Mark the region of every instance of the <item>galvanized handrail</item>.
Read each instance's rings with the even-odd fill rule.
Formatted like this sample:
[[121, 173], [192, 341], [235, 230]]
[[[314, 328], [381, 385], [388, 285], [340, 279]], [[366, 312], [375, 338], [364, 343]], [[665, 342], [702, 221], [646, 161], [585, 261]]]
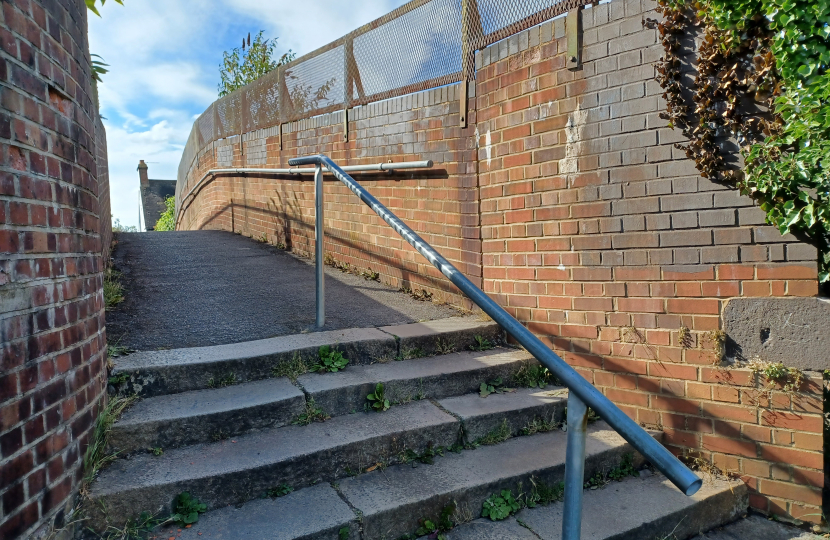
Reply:
[[593, 408], [600, 416], [686, 495], [691, 496], [699, 490], [703, 481], [665, 448], [521, 324], [469, 280], [448, 261], [329, 158], [325, 154], [289, 159], [291, 166], [315, 165], [316, 255], [317, 298], [318, 304], [317, 323], [320, 328], [325, 323], [324, 308], [323, 265], [323, 186], [322, 167], [325, 167], [431, 263], [469, 298], [533, 355], [539, 362], [545, 366], [569, 389], [568, 406], [568, 434], [565, 477], [565, 495], [563, 515], [563, 540], [580, 540], [587, 418], [587, 407]]

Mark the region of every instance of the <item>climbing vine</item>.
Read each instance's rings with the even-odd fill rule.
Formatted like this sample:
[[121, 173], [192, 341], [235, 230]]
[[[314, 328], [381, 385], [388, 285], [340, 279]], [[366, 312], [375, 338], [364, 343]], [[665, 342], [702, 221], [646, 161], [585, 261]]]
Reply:
[[[659, 29], [665, 53], [659, 65], [657, 78], [663, 88], [668, 110], [663, 115], [673, 127], [681, 129], [690, 142], [679, 145], [695, 163], [702, 176], [734, 186], [758, 201], [769, 222], [783, 234], [792, 233], [817, 247], [819, 254], [819, 273], [821, 282], [830, 281], [830, 71], [830, 0], [658, 0], [662, 21], [648, 20], [646, 25]], [[746, 163], [743, 171], [730, 160], [729, 138], [736, 140]], [[696, 60], [689, 52], [693, 35], [700, 39]], [[696, 73], [689, 67], [696, 62]]]

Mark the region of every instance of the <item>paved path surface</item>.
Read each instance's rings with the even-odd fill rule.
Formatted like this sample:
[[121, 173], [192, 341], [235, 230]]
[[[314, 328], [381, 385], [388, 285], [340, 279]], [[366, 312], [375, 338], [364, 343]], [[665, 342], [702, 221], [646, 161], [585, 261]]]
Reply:
[[753, 515], [722, 528], [697, 537], [693, 540], [822, 540], [826, 537], [816, 535], [778, 522], [771, 521], [757, 515]]
[[[314, 267], [274, 247], [222, 230], [154, 233], [120, 233], [114, 255], [114, 267], [123, 274], [122, 282], [125, 287], [125, 301], [107, 314], [108, 343], [138, 350], [149, 350], [225, 344], [299, 333], [313, 329], [315, 317]], [[326, 330], [401, 324], [457, 316], [458, 312], [448, 307], [419, 301], [379, 283], [327, 268], [326, 288], [327, 320]]]

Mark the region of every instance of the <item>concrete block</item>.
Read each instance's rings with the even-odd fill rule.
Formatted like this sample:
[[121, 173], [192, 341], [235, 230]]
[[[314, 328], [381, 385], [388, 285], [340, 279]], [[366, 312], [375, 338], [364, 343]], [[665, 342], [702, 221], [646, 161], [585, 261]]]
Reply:
[[453, 317], [452, 318], [401, 325], [379, 327], [380, 330], [394, 336], [398, 340], [400, 352], [417, 349], [422, 350], [422, 356], [429, 356], [445, 352], [449, 349], [463, 351], [476, 344], [475, 336], [480, 336], [495, 344], [503, 341], [503, 333], [498, 325], [491, 321], [480, 321], [469, 318]]
[[804, 370], [822, 371], [830, 368], [830, 342], [827, 331], [827, 323], [830, 319], [830, 300], [821, 298], [737, 298], [729, 300], [724, 310], [724, 330], [728, 333], [727, 356], [732, 359], [749, 360], [756, 358], [769, 362], [782, 362], [788, 366]]

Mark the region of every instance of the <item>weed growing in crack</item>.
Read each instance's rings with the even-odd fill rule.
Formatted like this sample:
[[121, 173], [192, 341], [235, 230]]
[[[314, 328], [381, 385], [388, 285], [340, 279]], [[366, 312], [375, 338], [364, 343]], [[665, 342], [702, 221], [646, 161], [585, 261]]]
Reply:
[[547, 367], [529, 361], [525, 361], [515, 375], [514, 380], [518, 386], [529, 388], [538, 388], [542, 389], [549, 385], [561, 385], [560, 381], [554, 376]]
[[338, 540], [348, 540], [350, 535], [350, 529], [347, 525], [346, 527], [342, 527], [338, 532]]
[[485, 398], [491, 394], [497, 394], [514, 392], [515, 388], [509, 388], [505, 386], [501, 377], [500, 377], [492, 381], [482, 382], [479, 391], [480, 397]]
[[436, 351], [441, 355], [449, 354], [456, 351], [456, 346], [455, 342], [446, 338], [436, 337]]
[[505, 418], [500, 425], [475, 441], [470, 446], [473, 448], [483, 445], [494, 445], [505, 441], [512, 437], [511, 430]]
[[269, 498], [277, 498], [285, 496], [293, 492], [295, 490], [287, 484], [283, 483], [266, 491], [265, 496]]
[[292, 422], [292, 424], [305, 426], [310, 424], [313, 422], [324, 422], [330, 418], [330, 416], [324, 412], [321, 408], [317, 406], [313, 398], [306, 400], [305, 411], [297, 416]]
[[530, 481], [533, 486], [525, 499], [525, 503], [528, 508], [534, 508], [538, 506], [546, 506], [556, 502], [564, 500], [564, 482], [559, 482], [551, 486], [544, 482], [531, 477]]
[[319, 361], [315, 364], [309, 367], [309, 371], [325, 373], [326, 372], [336, 373], [344, 369], [350, 361], [344, 357], [343, 354], [327, 345], [324, 345], [319, 350]]
[[492, 521], [498, 521], [503, 520], [521, 509], [521, 505], [513, 494], [511, 490], [502, 490], [497, 494], [493, 494], [484, 501], [482, 509], [482, 517], [488, 518]]
[[502, 490], [498, 493], [494, 493], [482, 504], [482, 516], [495, 521], [503, 520], [524, 508], [534, 508], [540, 506], [545, 506], [564, 499], [564, 481], [550, 486], [532, 476], [530, 480], [532, 487], [528, 493], [524, 493], [521, 482], [516, 489], [518, 494], [514, 496], [513, 490]]
[[487, 339], [480, 335], [476, 335], [474, 338], [476, 344], [470, 345], [469, 349], [473, 351], [485, 351], [494, 348], [494, 345]]
[[425, 353], [420, 347], [414, 347], [416, 348], [406, 349], [402, 348], [400, 354], [394, 359], [399, 361], [413, 359], [421, 358], [427, 355]]
[[163, 448], [159, 447], [154, 447], [156, 448], [150, 448], [148, 451], [157, 457], [163, 455], [164, 451]]
[[276, 365], [272, 369], [272, 377], [287, 377], [292, 383], [296, 383], [297, 379], [299, 376], [309, 372], [309, 367], [297, 352], [295, 352], [291, 360], [286, 362], [282, 362]]
[[639, 473], [633, 465], [633, 454], [628, 453], [623, 455], [620, 464], [606, 473], [599, 471], [593, 476], [588, 479], [584, 484], [584, 488], [594, 490], [602, 487], [612, 481], [621, 481], [630, 476], [638, 476]]
[[787, 367], [782, 363], [768, 363], [756, 360], [748, 364], [747, 366], [754, 375], [762, 375], [768, 380], [767, 391], [777, 384], [781, 386], [783, 391], [789, 393], [797, 392], [801, 387], [804, 381], [804, 374], [796, 368]]
[[117, 458], [117, 453], [108, 453], [109, 439], [112, 427], [115, 422], [125, 410], [137, 400], [138, 395], [127, 397], [119, 397], [111, 398], [96, 420], [89, 443], [85, 452], [83, 461], [84, 473], [84, 484], [88, 485], [102, 469]]
[[238, 382], [234, 373], [229, 373], [229, 374], [215, 378], [210, 378], [207, 384], [208, 388], [214, 389], [218, 388], [222, 388], [236, 384]]
[[369, 394], [367, 397], [367, 407], [379, 412], [387, 411], [391, 406], [390, 400], [385, 397], [384, 385], [381, 383], [377, 383], [374, 392]]
[[550, 422], [541, 417], [537, 417], [527, 423], [527, 425], [520, 429], [519, 433], [524, 436], [526, 436], [553, 431], [561, 428], [562, 423], [554, 421], [552, 417]]
[[187, 526], [197, 522], [199, 518], [199, 514], [206, 512], [207, 508], [206, 504], [202, 503], [187, 492], [183, 492], [176, 497], [173, 505], [174, 513], [170, 519], [176, 522], [180, 526]]

